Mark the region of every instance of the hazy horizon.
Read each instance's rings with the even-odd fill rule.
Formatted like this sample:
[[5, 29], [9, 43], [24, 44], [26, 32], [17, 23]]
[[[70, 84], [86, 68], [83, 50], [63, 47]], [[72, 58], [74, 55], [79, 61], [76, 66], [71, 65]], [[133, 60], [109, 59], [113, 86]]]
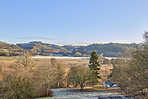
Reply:
[[[113, 43], [126, 44], [132, 44], [132, 42], [63, 42], [59, 43], [61, 42], [57, 43], [52, 43], [40, 41], [39, 40], [37, 41], [33, 41], [23, 42], [13, 43], [5, 42], [3, 43], [16, 44], [14, 45], [19, 44], [21, 44], [33, 42], [40, 42], [49, 44], [53, 44], [61, 46], [67, 45], [72, 46], [85, 46], [93, 44], [104, 44]], [[137, 43], [135, 44], [139, 44], [141, 43]], [[4, 42], [2, 41], [0, 41], [0, 42]]]

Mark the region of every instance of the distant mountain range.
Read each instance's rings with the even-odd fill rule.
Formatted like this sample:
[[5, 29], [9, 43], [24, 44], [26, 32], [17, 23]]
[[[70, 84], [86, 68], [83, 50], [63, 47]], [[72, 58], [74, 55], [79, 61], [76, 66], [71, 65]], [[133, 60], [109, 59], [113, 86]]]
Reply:
[[9, 44], [4, 42], [0, 42], [0, 56], [15, 56], [20, 55], [26, 52], [27, 50], [30, 54], [34, 55], [38, 55], [55, 56], [89, 56], [91, 52], [95, 50], [98, 54], [102, 54], [107, 57], [115, 57], [120, 56], [118, 55], [128, 49], [136, 48], [140, 45], [138, 44], [133, 43], [129, 44], [116, 43], [98, 44], [93, 44], [86, 46], [77, 46], [67, 45], [61, 46], [53, 44], [44, 43], [39, 41], [34, 41], [32, 42], [26, 43], [22, 43], [14, 45], [15, 44]]

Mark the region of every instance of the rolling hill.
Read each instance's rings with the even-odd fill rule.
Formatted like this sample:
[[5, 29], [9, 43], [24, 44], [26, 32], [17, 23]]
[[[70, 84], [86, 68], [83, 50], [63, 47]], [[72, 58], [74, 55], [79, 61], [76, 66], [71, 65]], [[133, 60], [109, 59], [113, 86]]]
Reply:
[[67, 45], [61, 46], [53, 44], [44, 43], [39, 41], [32, 41], [34, 42], [25, 43], [21, 43], [14, 45], [16, 44], [9, 44], [4, 42], [0, 42], [0, 56], [15, 56], [20, 55], [26, 51], [30, 52], [30, 54], [35, 55], [43, 55], [50, 56], [48, 55], [57, 56], [89, 56], [92, 51], [97, 51], [98, 54], [102, 54], [103, 52], [103, 56], [108, 57], [116, 57], [120, 55], [120, 53], [124, 52], [125, 50], [134, 49], [141, 45], [139, 44], [132, 43], [130, 44], [115, 43], [97, 44], [93, 44], [86, 46], [77, 46]]
[[18, 46], [13, 44], [9, 44], [4, 42], [0, 42], [0, 56], [15, 56], [19, 55], [24, 52], [24, 50]]
[[16, 45], [23, 49], [30, 51], [30, 53], [32, 53], [34, 55], [38, 54], [39, 55], [60, 55], [58, 56], [64, 55], [68, 53], [69, 53], [69, 51], [61, 46], [56, 45], [52, 44], [43, 43], [39, 41], [34, 41], [32, 42], [20, 44], [18, 44]]

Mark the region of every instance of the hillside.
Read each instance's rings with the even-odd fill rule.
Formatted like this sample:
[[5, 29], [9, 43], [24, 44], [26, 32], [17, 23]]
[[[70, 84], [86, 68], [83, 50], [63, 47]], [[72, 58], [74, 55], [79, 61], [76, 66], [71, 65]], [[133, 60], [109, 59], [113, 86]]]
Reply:
[[114, 43], [108, 43], [106, 44], [94, 44], [86, 46], [81, 46], [77, 48], [76, 48], [72, 51], [72, 55], [77, 56], [89, 56], [91, 52], [95, 50], [99, 54], [103, 53], [103, 56], [108, 57], [116, 57], [120, 55], [120, 53], [124, 52], [125, 50], [133, 48], [137, 48], [138, 46], [138, 44], [132, 43], [133, 44], [128, 44]]
[[16, 56], [21, 54], [24, 50], [22, 49], [18, 46], [13, 44], [9, 44], [4, 42], [0, 42], [0, 56]]
[[30, 52], [33, 55], [43, 55], [50, 56], [48, 55], [57, 56], [89, 56], [91, 52], [95, 50], [99, 54], [103, 53], [103, 56], [108, 57], [116, 57], [120, 55], [120, 53], [121, 53], [128, 49], [136, 48], [140, 45], [138, 44], [133, 44], [135, 43], [129, 44], [114, 43], [100, 44], [94, 44], [86, 46], [77, 46], [67, 45], [61, 46], [53, 44], [44, 43], [39, 41], [34, 41], [32, 42], [26, 43], [22, 43], [14, 45], [15, 44], [9, 44], [4, 42], [0, 42], [0, 56], [16, 56], [21, 54], [25, 52], [26, 51]]
[[61, 56], [62, 55], [67, 55], [65, 54], [69, 53], [69, 51], [61, 46], [56, 45], [52, 44], [43, 43], [39, 41], [34, 41], [32, 42], [20, 44], [16, 44], [21, 48], [29, 51], [34, 55], [38, 54], [39, 55], [57, 55]]
[[64, 48], [71, 52], [75, 49], [79, 47], [79, 46], [68, 45], [64, 45], [63, 48]]

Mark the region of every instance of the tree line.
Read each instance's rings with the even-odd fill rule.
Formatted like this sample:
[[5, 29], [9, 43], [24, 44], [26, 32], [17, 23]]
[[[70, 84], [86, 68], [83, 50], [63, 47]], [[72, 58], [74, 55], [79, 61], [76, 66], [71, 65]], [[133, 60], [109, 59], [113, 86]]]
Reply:
[[143, 41], [142, 46], [136, 49], [131, 52], [126, 52], [122, 54], [121, 58], [116, 60], [112, 60], [112, 65], [113, 63], [114, 68], [110, 77], [113, 81], [119, 85], [124, 92], [124, 93], [133, 95], [137, 96], [141, 96], [146, 99], [148, 98], [148, 32], [145, 32], [144, 35], [144, 43]]
[[141, 45], [139, 44], [133, 43], [129, 44], [115, 43], [108, 43], [106, 44], [94, 44], [86, 46], [81, 46], [77, 48], [73, 49], [72, 54], [75, 56], [88, 56], [90, 55], [92, 51], [97, 51], [98, 54], [102, 54], [103, 52], [103, 56], [108, 57], [119, 57], [121, 53], [122, 53], [126, 50], [129, 50], [137, 48], [137, 47]]

